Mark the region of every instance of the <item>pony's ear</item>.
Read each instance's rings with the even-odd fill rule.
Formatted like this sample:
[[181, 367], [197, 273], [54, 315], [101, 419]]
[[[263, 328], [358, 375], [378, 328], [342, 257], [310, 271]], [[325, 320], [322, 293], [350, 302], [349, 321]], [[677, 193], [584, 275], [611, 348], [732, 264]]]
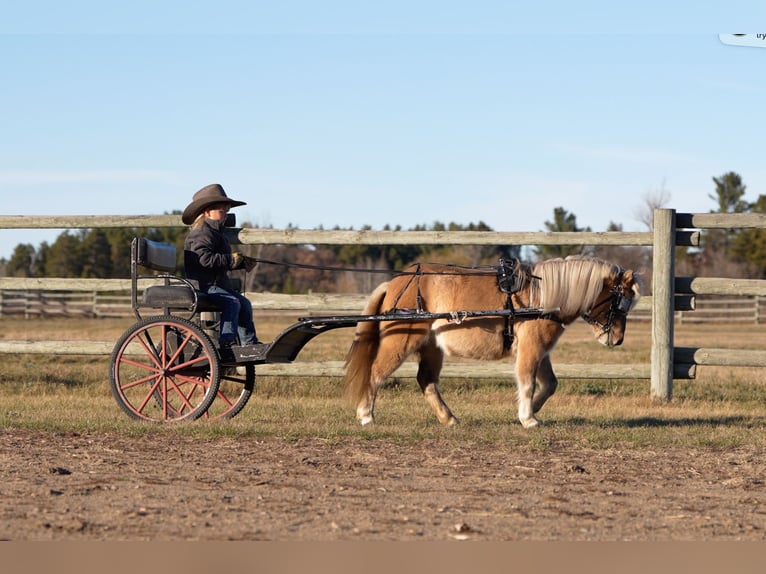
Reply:
[[623, 286], [629, 290], [633, 291], [636, 301], [640, 297], [641, 287], [641, 282], [639, 277], [631, 270], [626, 270], [623, 274], [622, 282]]

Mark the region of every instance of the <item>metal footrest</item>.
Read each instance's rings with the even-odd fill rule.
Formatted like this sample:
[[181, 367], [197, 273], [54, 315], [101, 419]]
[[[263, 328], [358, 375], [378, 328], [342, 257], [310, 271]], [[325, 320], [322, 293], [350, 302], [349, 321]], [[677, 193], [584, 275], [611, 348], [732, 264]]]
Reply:
[[238, 346], [226, 347], [220, 349], [220, 357], [223, 364], [237, 364], [257, 362], [265, 362], [267, 358], [267, 353], [271, 345], [267, 343], [257, 343], [257, 344]]

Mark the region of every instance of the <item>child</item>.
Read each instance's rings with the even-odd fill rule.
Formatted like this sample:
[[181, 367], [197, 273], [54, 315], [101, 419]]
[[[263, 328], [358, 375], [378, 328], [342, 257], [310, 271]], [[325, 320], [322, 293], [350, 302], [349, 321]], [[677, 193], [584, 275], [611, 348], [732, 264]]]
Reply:
[[184, 250], [185, 270], [187, 278], [198, 282], [200, 291], [208, 296], [221, 310], [220, 346], [226, 348], [237, 344], [237, 336], [241, 345], [258, 344], [254, 323], [251, 303], [245, 296], [233, 289], [228, 274], [229, 270], [243, 268], [246, 264], [245, 258], [239, 253], [233, 253], [229, 242], [224, 233], [224, 228], [228, 212], [231, 208], [244, 205], [247, 203], [229, 198], [220, 184], [212, 184], [202, 188], [194, 194], [192, 202], [186, 207], [182, 215], [182, 222], [192, 227], [185, 241]]

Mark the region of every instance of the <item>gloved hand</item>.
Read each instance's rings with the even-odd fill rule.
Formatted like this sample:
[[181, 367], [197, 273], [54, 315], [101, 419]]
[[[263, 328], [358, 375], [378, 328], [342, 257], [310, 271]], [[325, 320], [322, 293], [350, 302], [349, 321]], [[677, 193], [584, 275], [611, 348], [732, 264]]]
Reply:
[[231, 269], [235, 270], [244, 268], [247, 272], [251, 271], [257, 264], [257, 260], [249, 257], [238, 252], [234, 252], [232, 255], [233, 260]]

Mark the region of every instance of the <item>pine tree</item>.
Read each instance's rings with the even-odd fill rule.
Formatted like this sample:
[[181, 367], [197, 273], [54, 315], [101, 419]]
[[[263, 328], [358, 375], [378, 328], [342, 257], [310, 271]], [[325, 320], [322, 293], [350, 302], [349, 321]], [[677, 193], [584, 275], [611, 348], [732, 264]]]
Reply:
[[[554, 216], [553, 221], [546, 221], [545, 226], [547, 231], [552, 232], [588, 232], [592, 230], [589, 227], [583, 228], [578, 227], [575, 214], [569, 212], [562, 207], [556, 207], [554, 210]], [[568, 245], [539, 245], [534, 250], [535, 255], [539, 259], [558, 257], [564, 257], [577, 254], [585, 254], [587, 250], [586, 246]]]
[[[715, 194], [708, 194], [709, 198], [717, 203], [717, 210], [711, 213], [743, 213], [750, 210], [750, 204], [743, 199], [746, 188], [740, 175], [732, 171], [718, 178], [712, 177], [715, 184]], [[739, 240], [740, 230], [730, 229], [717, 229], [708, 231], [702, 242], [707, 255], [707, 259], [711, 260], [721, 258], [727, 258], [733, 254], [733, 247]]]
[[[740, 232], [735, 239], [732, 248], [733, 253], [754, 267], [757, 278], [766, 278], [766, 229], [745, 229]], [[760, 195], [758, 199], [752, 206], [752, 212], [757, 213], [766, 213], [766, 195]]]
[[80, 238], [68, 232], [64, 232], [58, 236], [57, 240], [47, 249], [44, 264], [44, 276], [49, 277], [61, 277], [68, 278], [81, 277], [84, 265], [82, 255], [82, 243]]
[[82, 277], [89, 278], [107, 278], [111, 277], [113, 268], [111, 246], [104, 230], [100, 229], [92, 229], [86, 236], [82, 243], [81, 247], [83, 256], [82, 273]]
[[6, 275], [10, 277], [30, 277], [35, 276], [36, 251], [31, 244], [17, 244], [11, 257], [6, 266]]

